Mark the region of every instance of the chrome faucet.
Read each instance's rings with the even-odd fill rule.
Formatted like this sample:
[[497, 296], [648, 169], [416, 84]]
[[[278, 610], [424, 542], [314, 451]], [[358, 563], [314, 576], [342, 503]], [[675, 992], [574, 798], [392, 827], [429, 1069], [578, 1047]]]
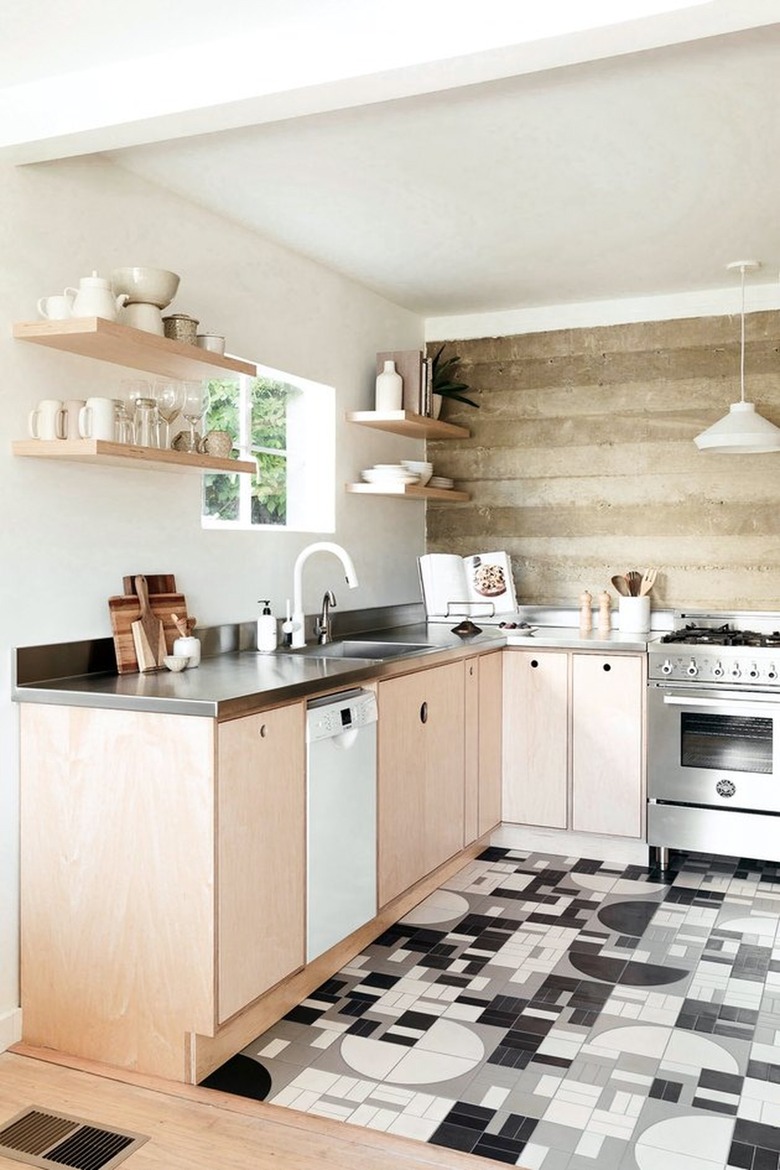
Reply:
[[318, 643], [322, 645], [330, 643], [332, 638], [330, 607], [338, 605], [334, 594], [331, 590], [327, 590], [323, 596], [321, 613], [315, 624], [315, 629]]
[[[358, 579], [351, 557], [339, 544], [325, 541], [310, 544], [299, 553], [294, 564], [293, 577], [293, 604], [291, 645], [293, 649], [305, 647], [305, 615], [303, 610], [302, 589], [302, 576], [303, 566], [310, 555], [317, 552], [330, 552], [340, 560], [344, 569], [346, 581], [350, 588], [358, 587]], [[323, 618], [327, 617], [323, 600]]]

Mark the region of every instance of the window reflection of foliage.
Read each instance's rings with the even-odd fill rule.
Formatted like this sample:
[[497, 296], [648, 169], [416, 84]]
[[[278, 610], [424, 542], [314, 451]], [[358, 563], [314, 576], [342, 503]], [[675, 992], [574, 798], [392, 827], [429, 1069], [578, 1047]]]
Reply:
[[[283, 525], [286, 521], [287, 487], [286, 431], [286, 412], [288, 396], [294, 387], [275, 380], [260, 377], [253, 380], [251, 386], [251, 456], [257, 459], [258, 474], [252, 477], [251, 496], [251, 524]], [[227, 474], [211, 474], [204, 477], [204, 512], [207, 516], [228, 521], [240, 519], [240, 477]], [[239, 435], [239, 386], [233, 381], [212, 380], [210, 384], [211, 400], [207, 421], [209, 429], [228, 430], [236, 443]], [[235, 450], [232, 457], [240, 457]]]

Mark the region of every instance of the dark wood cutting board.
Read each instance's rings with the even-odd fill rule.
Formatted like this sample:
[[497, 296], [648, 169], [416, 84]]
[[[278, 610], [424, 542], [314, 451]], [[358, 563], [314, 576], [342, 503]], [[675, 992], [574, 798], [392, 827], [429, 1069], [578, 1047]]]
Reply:
[[[175, 574], [160, 574], [154, 575], [144, 574], [147, 584], [147, 590], [150, 595], [176, 593]], [[125, 595], [136, 595], [135, 579], [139, 574], [132, 575], [123, 577], [123, 590]]]
[[[108, 602], [117, 662], [117, 669], [119, 674], [139, 672], [132, 631], [132, 623], [140, 618], [141, 608], [138, 597], [134, 595], [123, 595], [109, 598]], [[173, 592], [149, 595], [150, 605], [153, 614], [163, 622], [166, 652], [171, 654], [173, 642], [179, 635], [171, 619], [171, 614], [176, 613], [179, 618], [187, 618], [186, 599], [183, 594]]]

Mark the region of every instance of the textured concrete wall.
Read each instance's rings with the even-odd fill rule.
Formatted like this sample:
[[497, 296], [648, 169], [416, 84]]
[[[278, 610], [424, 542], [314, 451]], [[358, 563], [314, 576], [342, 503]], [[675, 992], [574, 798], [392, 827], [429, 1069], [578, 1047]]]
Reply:
[[[780, 609], [780, 454], [715, 455], [698, 452], [692, 438], [727, 412], [730, 403], [739, 399], [739, 318], [735, 316], [601, 327], [447, 343], [446, 352], [460, 355], [462, 379], [473, 388], [480, 410], [446, 401], [442, 417], [471, 428], [470, 439], [428, 444], [436, 473], [451, 475], [473, 498], [465, 505], [428, 504], [427, 550], [466, 553], [504, 548], [511, 554], [518, 598], [528, 602], [571, 602], [586, 588], [596, 595], [615, 573], [657, 565], [661, 571], [653, 595], [655, 605]], [[746, 395], [764, 415], [780, 426], [780, 313], [764, 311], [747, 317]]]

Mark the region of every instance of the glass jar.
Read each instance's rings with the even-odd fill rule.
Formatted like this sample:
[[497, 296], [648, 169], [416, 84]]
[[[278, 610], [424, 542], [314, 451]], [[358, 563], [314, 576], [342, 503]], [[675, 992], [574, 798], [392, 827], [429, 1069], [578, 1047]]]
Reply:
[[159, 447], [159, 419], [156, 402], [151, 398], [137, 398], [135, 405], [134, 425], [135, 431], [135, 442], [138, 446], [155, 448]]

